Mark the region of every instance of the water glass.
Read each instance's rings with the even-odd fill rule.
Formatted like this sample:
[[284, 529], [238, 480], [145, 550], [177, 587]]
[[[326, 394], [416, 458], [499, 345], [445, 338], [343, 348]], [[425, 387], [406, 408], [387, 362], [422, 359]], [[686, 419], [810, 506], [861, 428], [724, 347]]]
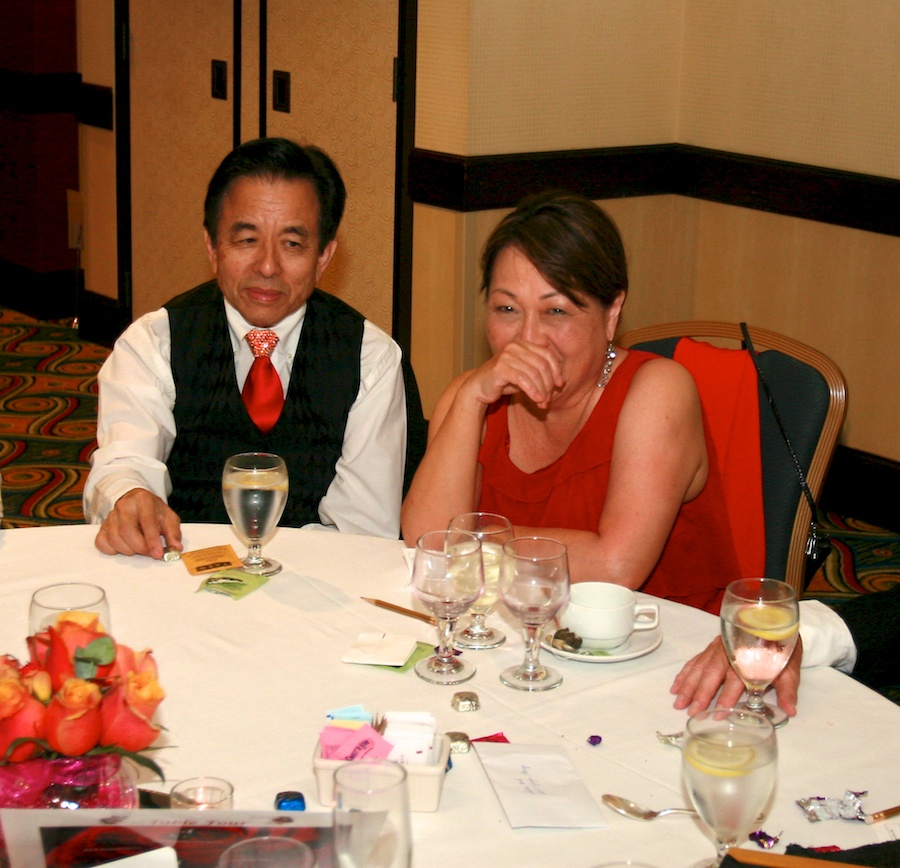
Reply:
[[202, 776], [183, 780], [173, 786], [170, 793], [171, 809], [211, 810], [216, 809], [231, 809], [233, 805], [233, 786], [227, 781], [218, 777]]
[[413, 668], [417, 675], [430, 683], [448, 685], [461, 683], [473, 677], [476, 669], [471, 662], [457, 657], [453, 647], [453, 637], [457, 620], [478, 598], [483, 588], [483, 569], [480, 540], [472, 533], [448, 530], [428, 532], [422, 535], [417, 542], [414, 559], [412, 584], [414, 594], [433, 614], [437, 620], [439, 643], [435, 655], [419, 661]]
[[316, 861], [312, 851], [304, 842], [281, 836], [259, 836], [242, 841], [229, 847], [222, 855], [217, 864], [217, 868], [313, 868]]
[[33, 593], [29, 610], [29, 634], [34, 635], [57, 623], [58, 619], [62, 616], [88, 624], [93, 618], [97, 618], [96, 630], [109, 634], [111, 628], [109, 604], [105, 592], [101, 587], [89, 583], [71, 582], [55, 584], [43, 587]]
[[282, 569], [280, 562], [262, 555], [262, 546], [273, 534], [281, 518], [286, 505], [289, 485], [289, 476], [284, 460], [276, 454], [251, 452], [231, 456], [225, 463], [222, 479], [222, 491], [225, 508], [236, 533], [248, 545], [248, 553], [243, 562], [242, 569], [255, 575], [272, 576]]
[[725, 650], [733, 669], [745, 685], [749, 696], [743, 709], [767, 715], [775, 726], [782, 726], [788, 719], [785, 711], [764, 702], [763, 695], [784, 668], [793, 653], [799, 634], [799, 611], [796, 591], [785, 582], [766, 578], [744, 578], [732, 582], [727, 586], [720, 612], [721, 633]]
[[509, 667], [501, 672], [500, 679], [504, 685], [520, 690], [539, 691], [555, 688], [562, 682], [562, 675], [556, 670], [539, 663], [539, 632], [559, 611], [569, 598], [570, 588], [566, 545], [556, 540], [540, 537], [520, 537], [504, 544], [500, 578], [501, 598], [511, 614], [523, 624], [525, 643], [525, 657], [522, 665]]
[[345, 763], [337, 769], [334, 776], [336, 804], [334, 815], [334, 830], [335, 864], [341, 868], [407, 868], [411, 865], [412, 851], [406, 769], [402, 765], [385, 760], [359, 760]]
[[758, 823], [774, 791], [777, 767], [777, 747], [774, 727], [767, 716], [738, 708], [709, 710], [689, 718], [685, 729], [682, 746], [682, 765], [683, 779], [689, 796], [700, 817], [715, 835], [717, 852], [715, 858], [701, 862], [694, 868], [717, 868], [731, 847], [736, 846]]

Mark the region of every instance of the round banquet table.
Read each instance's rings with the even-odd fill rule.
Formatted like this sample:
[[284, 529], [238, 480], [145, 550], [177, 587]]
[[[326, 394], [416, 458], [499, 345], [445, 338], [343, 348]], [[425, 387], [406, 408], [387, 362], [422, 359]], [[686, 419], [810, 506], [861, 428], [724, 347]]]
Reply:
[[[269, 810], [278, 791], [303, 791], [310, 811], [320, 810], [312, 762], [317, 737], [328, 709], [360, 703], [375, 711], [428, 711], [436, 716], [439, 731], [465, 731], [472, 739], [502, 732], [511, 743], [563, 746], [596, 802], [608, 791], [653, 808], [685, 805], [678, 749], [659, 743], [655, 733], [682, 730], [686, 714], [673, 708], [669, 687], [680, 666], [716, 634], [718, 620], [705, 612], [660, 600], [661, 645], [649, 654], [626, 661], [600, 664], [546, 657], [565, 677], [559, 689], [533, 694], [503, 687], [499, 670], [523, 658], [521, 631], [501, 607], [488, 618], [510, 637], [498, 650], [466, 652], [477, 667], [475, 678], [458, 687], [429, 685], [414, 674], [340, 662], [359, 633], [404, 634], [433, 644], [437, 631], [427, 624], [361, 601], [366, 595], [418, 609], [409, 587], [409, 570], [402, 542], [309, 529], [280, 529], [264, 550], [282, 562], [284, 570], [241, 601], [197, 590], [202, 578], [190, 575], [183, 563], [103, 555], [94, 548], [95, 527], [76, 525], [1, 531], [0, 652], [25, 658], [28, 601], [35, 588], [58, 581], [87, 580], [105, 587], [110, 602], [113, 634], [124, 645], [153, 648], [167, 696], [156, 716], [166, 729], [160, 742], [171, 746], [154, 754], [170, 782], [202, 773], [233, 781], [237, 810]], [[856, 846], [884, 839], [891, 822], [873, 825], [844, 820], [810, 823], [794, 801], [812, 795], [841, 796], [846, 789], [867, 790], [866, 810], [881, 810], [900, 802], [896, 741], [900, 707], [833, 669], [804, 669], [797, 717], [779, 731], [779, 783], [764, 830], [783, 833], [776, 852], [787, 844]], [[606, 828], [573, 829], [511, 828], [474, 750], [454, 757], [437, 813], [412, 813], [415, 866], [448, 865], [467, 857], [488, 864], [589, 866], [626, 857], [659, 866], [686, 865], [713, 853], [712, 838], [694, 818], [677, 815], [642, 824], [601, 808]], [[185, 550], [227, 543], [244, 552], [229, 526], [185, 525]], [[480, 710], [462, 713], [450, 703], [458, 689], [477, 692]], [[151, 789], [164, 787], [145, 771], [141, 783]], [[587, 744], [590, 735], [602, 735], [600, 746]]]

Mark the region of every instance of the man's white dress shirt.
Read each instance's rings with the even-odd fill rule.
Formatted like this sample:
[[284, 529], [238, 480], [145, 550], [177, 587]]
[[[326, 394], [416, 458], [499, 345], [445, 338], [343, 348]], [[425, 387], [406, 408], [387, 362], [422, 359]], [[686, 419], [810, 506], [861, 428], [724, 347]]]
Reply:
[[[166, 500], [173, 489], [166, 465], [176, 434], [173, 410], [176, 396], [171, 366], [171, 339], [167, 310], [161, 309], [142, 316], [126, 329], [99, 373], [98, 447], [91, 459], [92, 467], [85, 487], [84, 508], [87, 521], [102, 522], [120, 496], [135, 488], [144, 488]], [[321, 527], [398, 539], [406, 445], [406, 407], [400, 348], [387, 334], [366, 319], [360, 355], [360, 388], [350, 411], [336, 474], [319, 506]], [[286, 393], [306, 311], [305, 306], [272, 328], [280, 339], [271, 357]], [[244, 336], [252, 327], [226, 300], [225, 305], [234, 355], [236, 380], [241, 389], [254, 359]]]
[[845, 622], [831, 608], [817, 600], [800, 600], [800, 631], [803, 652], [802, 667], [823, 666], [832, 666], [848, 674], [852, 673], [857, 659], [857, 649], [851, 633]]

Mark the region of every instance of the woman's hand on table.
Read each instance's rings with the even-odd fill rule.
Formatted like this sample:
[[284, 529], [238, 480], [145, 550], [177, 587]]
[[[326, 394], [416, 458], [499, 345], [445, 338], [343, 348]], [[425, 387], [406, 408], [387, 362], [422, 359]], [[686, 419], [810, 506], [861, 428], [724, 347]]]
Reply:
[[161, 498], [144, 489], [135, 488], [129, 491], [119, 499], [101, 526], [95, 541], [96, 547], [105, 554], [143, 555], [158, 559], [162, 558], [165, 546], [182, 550], [180, 518]]
[[[727, 658], [721, 638], [717, 637], [701, 652], [686, 663], [673, 682], [669, 692], [676, 695], [674, 708], [687, 709], [689, 716], [709, 708], [721, 686], [721, 691], [716, 702], [716, 707], [731, 707], [737, 705], [745, 687], [732, 668]], [[799, 641], [786, 667], [774, 682], [778, 706], [789, 716], [795, 716], [803, 644]]]

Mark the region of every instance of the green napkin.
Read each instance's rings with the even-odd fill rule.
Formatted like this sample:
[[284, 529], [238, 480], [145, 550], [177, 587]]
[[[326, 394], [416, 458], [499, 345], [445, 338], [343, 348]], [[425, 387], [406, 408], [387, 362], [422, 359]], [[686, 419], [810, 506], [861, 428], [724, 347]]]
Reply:
[[213, 573], [205, 577], [196, 591], [207, 591], [228, 596], [235, 600], [239, 600], [266, 583], [269, 577], [252, 574], [239, 569], [229, 569]]

